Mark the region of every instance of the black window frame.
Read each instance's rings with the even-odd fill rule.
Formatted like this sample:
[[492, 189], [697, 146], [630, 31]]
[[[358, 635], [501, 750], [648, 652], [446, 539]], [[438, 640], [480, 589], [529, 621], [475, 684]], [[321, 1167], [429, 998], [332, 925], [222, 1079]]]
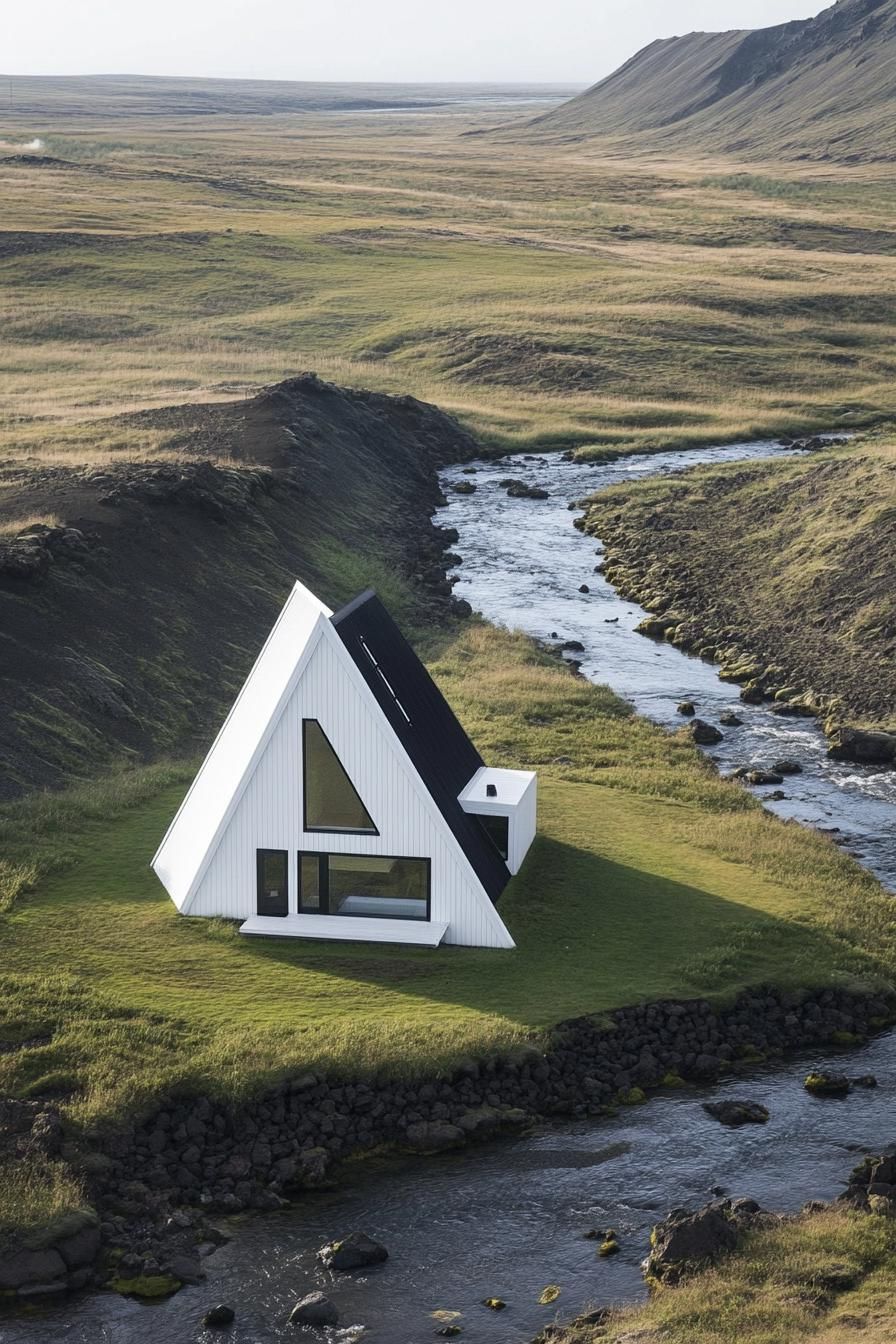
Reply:
[[[509, 862], [510, 840], [510, 819], [507, 814], [499, 813], [472, 812], [468, 814], [475, 818], [483, 834], [505, 863]], [[491, 828], [489, 823], [502, 823], [502, 834], [503, 844], [498, 842]]]
[[[287, 918], [290, 913], [290, 892], [289, 851], [284, 849], [265, 847], [256, 849], [256, 917], [269, 918]], [[265, 911], [263, 915], [259, 908], [262, 889], [265, 858], [268, 854], [282, 856], [285, 866], [285, 893], [286, 909], [281, 913], [274, 914]]]
[[[416, 923], [431, 922], [431, 894], [432, 860], [428, 857], [409, 855], [356, 854], [336, 851], [321, 851], [302, 849], [297, 851], [298, 912], [309, 916], [328, 915], [345, 918], [368, 918], [391, 919]], [[425, 865], [426, 881], [426, 916], [414, 916], [395, 914], [352, 913], [344, 914], [340, 911], [331, 911], [329, 907], [329, 861], [330, 857], [343, 858], [376, 858], [390, 861], [411, 860]], [[318, 861], [318, 878], [319, 908], [302, 909], [302, 858], [316, 857]]]
[[[311, 834], [352, 835], [368, 837], [380, 835], [367, 805], [348, 773], [340, 757], [318, 719], [303, 717], [301, 749], [302, 761], [302, 826], [305, 833]], [[306, 739], [306, 727], [309, 723], [316, 725], [332, 753], [346, 780], [358, 798], [371, 820], [372, 828], [354, 829], [335, 827], [312, 826], [308, 824], [307, 814], [308, 786]]]

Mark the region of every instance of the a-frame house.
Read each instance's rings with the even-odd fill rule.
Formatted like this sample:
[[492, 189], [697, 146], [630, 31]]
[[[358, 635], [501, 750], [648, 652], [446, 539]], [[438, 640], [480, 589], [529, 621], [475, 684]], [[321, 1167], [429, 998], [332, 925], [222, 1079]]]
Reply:
[[441, 942], [499, 948], [515, 946], [496, 908], [498, 897], [523, 860], [536, 832], [536, 778], [532, 772], [487, 768], [442, 695], [376, 595], [368, 590], [335, 614], [298, 582], [151, 864], [182, 914], [238, 919], [243, 933], [437, 945]]

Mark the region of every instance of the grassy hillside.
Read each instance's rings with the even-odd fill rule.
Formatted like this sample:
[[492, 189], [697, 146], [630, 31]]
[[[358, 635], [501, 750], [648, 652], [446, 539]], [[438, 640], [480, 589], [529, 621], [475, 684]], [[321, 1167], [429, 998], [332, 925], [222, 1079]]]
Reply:
[[655, 151], [736, 154], [744, 157], [854, 161], [890, 159], [892, 152], [892, 128], [896, 114], [896, 88], [892, 74], [896, 53], [896, 0], [841, 0], [815, 17], [757, 30], [689, 34], [651, 43], [613, 74], [563, 106], [536, 119], [526, 133], [565, 139], [600, 137], [619, 146], [647, 145]]
[[[197, 750], [234, 696], [298, 573], [335, 606], [373, 583], [397, 612], [415, 626], [448, 615], [440, 557], [446, 544], [427, 519], [440, 496], [434, 472], [439, 465], [471, 455], [477, 446], [455, 421], [419, 401], [346, 391], [305, 376], [245, 402], [138, 413], [105, 424], [104, 449], [96, 450], [85, 429], [63, 466], [8, 466], [0, 496], [0, 615], [4, 652], [0, 665], [0, 798], [28, 787], [87, 777], [103, 765], [170, 751], [183, 755]], [[77, 529], [71, 546], [61, 524]]]
[[896, 1326], [892, 1287], [896, 1264], [896, 1223], [888, 1217], [861, 1215], [834, 1208], [751, 1234], [743, 1246], [716, 1269], [696, 1276], [682, 1285], [660, 1291], [646, 1306], [619, 1313], [598, 1325], [568, 1328], [551, 1337], [555, 1344], [700, 1344], [852, 1344], [889, 1344]]
[[0, 162], [4, 212], [0, 246], [5, 352], [0, 378], [0, 460], [10, 468], [155, 454], [152, 438], [114, 418], [143, 408], [234, 398], [309, 367], [334, 382], [420, 396], [456, 414], [487, 443], [498, 447], [594, 444], [602, 451], [657, 447], [860, 424], [896, 410], [896, 319], [889, 297], [896, 283], [896, 187], [886, 165], [752, 164], [747, 172], [740, 157], [608, 155], [591, 145], [513, 144], [460, 134], [494, 122], [494, 109], [468, 113], [205, 115], [177, 113], [178, 82], [162, 82], [146, 110], [147, 90], [78, 88], [57, 93], [51, 80], [41, 112], [34, 101], [0, 110], [0, 137], [12, 147], [42, 137], [43, 152], [11, 151]]
[[728, 664], [734, 660], [731, 649], [769, 669], [771, 685], [817, 702], [831, 727], [842, 723], [874, 724], [896, 730], [896, 444], [887, 436], [867, 439], [853, 446], [771, 462], [696, 469], [674, 478], [615, 488], [593, 501], [586, 526], [607, 541], [613, 578], [651, 609], [680, 614], [689, 647], [710, 647]]
[[896, 959], [890, 902], [873, 880], [823, 836], [777, 822], [737, 786], [721, 781], [693, 745], [638, 719], [610, 692], [579, 679], [522, 638], [470, 623], [457, 636], [430, 640], [429, 665], [484, 753], [497, 764], [537, 766], [540, 778], [540, 835], [525, 865], [506, 891], [500, 908], [519, 946], [511, 954], [459, 948], [438, 950], [242, 939], [232, 923], [179, 917], [147, 864], [185, 788], [188, 768], [159, 767], [74, 794], [26, 799], [0, 812], [0, 840], [10, 866], [1, 878], [0, 1092], [61, 1098], [80, 1119], [91, 1120], [140, 1104], [167, 1087], [188, 1086], [233, 1097], [274, 1077], [320, 1065], [328, 1070], [422, 1072], [459, 1056], [507, 1047], [562, 1020], [659, 996], [729, 996], [742, 986], [773, 983], [794, 988], [890, 978]]

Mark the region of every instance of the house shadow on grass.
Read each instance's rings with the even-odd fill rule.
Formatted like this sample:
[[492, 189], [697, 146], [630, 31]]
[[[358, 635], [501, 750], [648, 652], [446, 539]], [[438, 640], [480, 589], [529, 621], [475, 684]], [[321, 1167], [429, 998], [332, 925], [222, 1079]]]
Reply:
[[[541, 837], [522, 870], [507, 888], [499, 908], [518, 945], [513, 952], [448, 946], [432, 949], [247, 937], [239, 949], [252, 978], [275, 966], [332, 977], [335, 996], [341, 982], [361, 983], [408, 997], [408, 1011], [424, 1014], [428, 1003], [453, 1004], [479, 1013], [497, 1015], [527, 1029], [652, 998], [702, 996], [765, 983], [794, 987], [827, 984], [838, 971], [874, 975], [872, 959], [849, 949], [821, 927], [811, 925], [809, 907], [801, 909], [796, 895], [792, 920], [737, 898], [735, 884], [744, 882], [734, 865], [720, 863], [717, 891], [625, 865], [565, 843]], [[326, 1014], [326, 993], [319, 989], [322, 1016]], [[371, 995], [367, 1012], [376, 1013], [376, 999]]]

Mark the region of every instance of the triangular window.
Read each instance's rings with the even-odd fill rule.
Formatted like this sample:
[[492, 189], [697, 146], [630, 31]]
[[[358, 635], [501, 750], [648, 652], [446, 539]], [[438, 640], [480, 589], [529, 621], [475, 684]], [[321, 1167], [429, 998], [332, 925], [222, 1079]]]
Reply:
[[346, 833], [379, 834], [376, 826], [318, 721], [305, 718], [303, 725], [304, 831], [333, 831]]

